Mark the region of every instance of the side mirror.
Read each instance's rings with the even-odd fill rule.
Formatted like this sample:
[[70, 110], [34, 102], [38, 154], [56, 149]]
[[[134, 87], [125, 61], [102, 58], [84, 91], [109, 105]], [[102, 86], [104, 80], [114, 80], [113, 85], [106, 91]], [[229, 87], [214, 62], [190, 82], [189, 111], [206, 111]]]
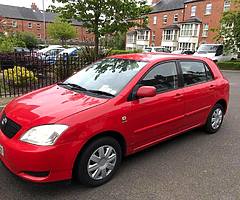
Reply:
[[152, 86], [141, 86], [137, 91], [137, 97], [143, 98], [148, 97], [152, 97], [156, 96], [156, 88]]

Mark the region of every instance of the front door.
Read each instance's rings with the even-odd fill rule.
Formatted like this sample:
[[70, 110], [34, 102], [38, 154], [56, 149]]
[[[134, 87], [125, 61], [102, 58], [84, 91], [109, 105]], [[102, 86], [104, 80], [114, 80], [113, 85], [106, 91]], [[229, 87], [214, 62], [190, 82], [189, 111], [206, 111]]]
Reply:
[[177, 67], [175, 61], [170, 61], [172, 62], [160, 63], [153, 67], [139, 82], [136, 87], [145, 86], [152, 86], [156, 87], [157, 91], [157, 95], [154, 97], [152, 97], [137, 99], [131, 101], [131, 112], [128, 118], [131, 125], [132, 131], [134, 135], [136, 149], [140, 149], [153, 142], [169, 136], [179, 131], [181, 128], [184, 115], [183, 88], [182, 90], [179, 86], [179, 76], [177, 72]]

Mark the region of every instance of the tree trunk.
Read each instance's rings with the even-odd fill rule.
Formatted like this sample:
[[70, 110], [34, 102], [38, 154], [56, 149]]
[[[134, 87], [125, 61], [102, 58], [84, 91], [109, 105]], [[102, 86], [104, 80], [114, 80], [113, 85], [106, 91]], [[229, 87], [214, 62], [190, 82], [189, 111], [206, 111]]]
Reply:
[[99, 38], [95, 33], [95, 42], [94, 40], [95, 44], [95, 53], [96, 59], [98, 57], [99, 49]]

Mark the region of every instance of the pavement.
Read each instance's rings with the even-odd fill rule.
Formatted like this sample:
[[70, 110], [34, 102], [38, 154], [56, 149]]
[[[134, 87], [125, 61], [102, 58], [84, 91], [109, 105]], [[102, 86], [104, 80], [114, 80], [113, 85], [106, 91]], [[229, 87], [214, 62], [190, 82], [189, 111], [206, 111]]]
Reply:
[[113, 179], [108, 183], [100, 187], [94, 188], [87, 188], [77, 184], [65, 182], [46, 184], [40, 185], [26, 182], [11, 174], [0, 164], [0, 200], [5, 200], [22, 199], [26, 200], [39, 199], [51, 199], [66, 200], [70, 199], [87, 200], [162, 200], [179, 200], [209, 200], [235, 200], [240, 199], [240, 97], [240, 73], [230, 72], [225, 71], [224, 74], [230, 81], [231, 85], [231, 96], [229, 108], [222, 127], [218, 133], [213, 135], [208, 135], [200, 130], [194, 130], [181, 135], [146, 150], [125, 158], [119, 171]]

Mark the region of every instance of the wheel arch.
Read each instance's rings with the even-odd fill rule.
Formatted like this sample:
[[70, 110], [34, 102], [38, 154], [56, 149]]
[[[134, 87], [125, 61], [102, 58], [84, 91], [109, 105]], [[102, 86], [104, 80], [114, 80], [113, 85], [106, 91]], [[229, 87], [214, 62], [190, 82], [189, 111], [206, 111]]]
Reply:
[[227, 101], [223, 99], [221, 99], [217, 101], [216, 104], [220, 104], [223, 108], [224, 110], [224, 114], [226, 114], [227, 108]]
[[108, 130], [110, 131], [105, 131], [95, 135], [89, 139], [87, 141], [83, 146], [80, 151], [79, 151], [73, 164], [72, 177], [74, 177], [76, 172], [76, 164], [80, 158], [82, 153], [87, 146], [92, 142], [100, 138], [107, 137], [111, 137], [117, 140], [119, 143], [121, 147], [123, 154], [122, 154], [123, 156], [126, 155], [127, 151], [127, 144], [126, 140], [122, 134], [116, 131]]

